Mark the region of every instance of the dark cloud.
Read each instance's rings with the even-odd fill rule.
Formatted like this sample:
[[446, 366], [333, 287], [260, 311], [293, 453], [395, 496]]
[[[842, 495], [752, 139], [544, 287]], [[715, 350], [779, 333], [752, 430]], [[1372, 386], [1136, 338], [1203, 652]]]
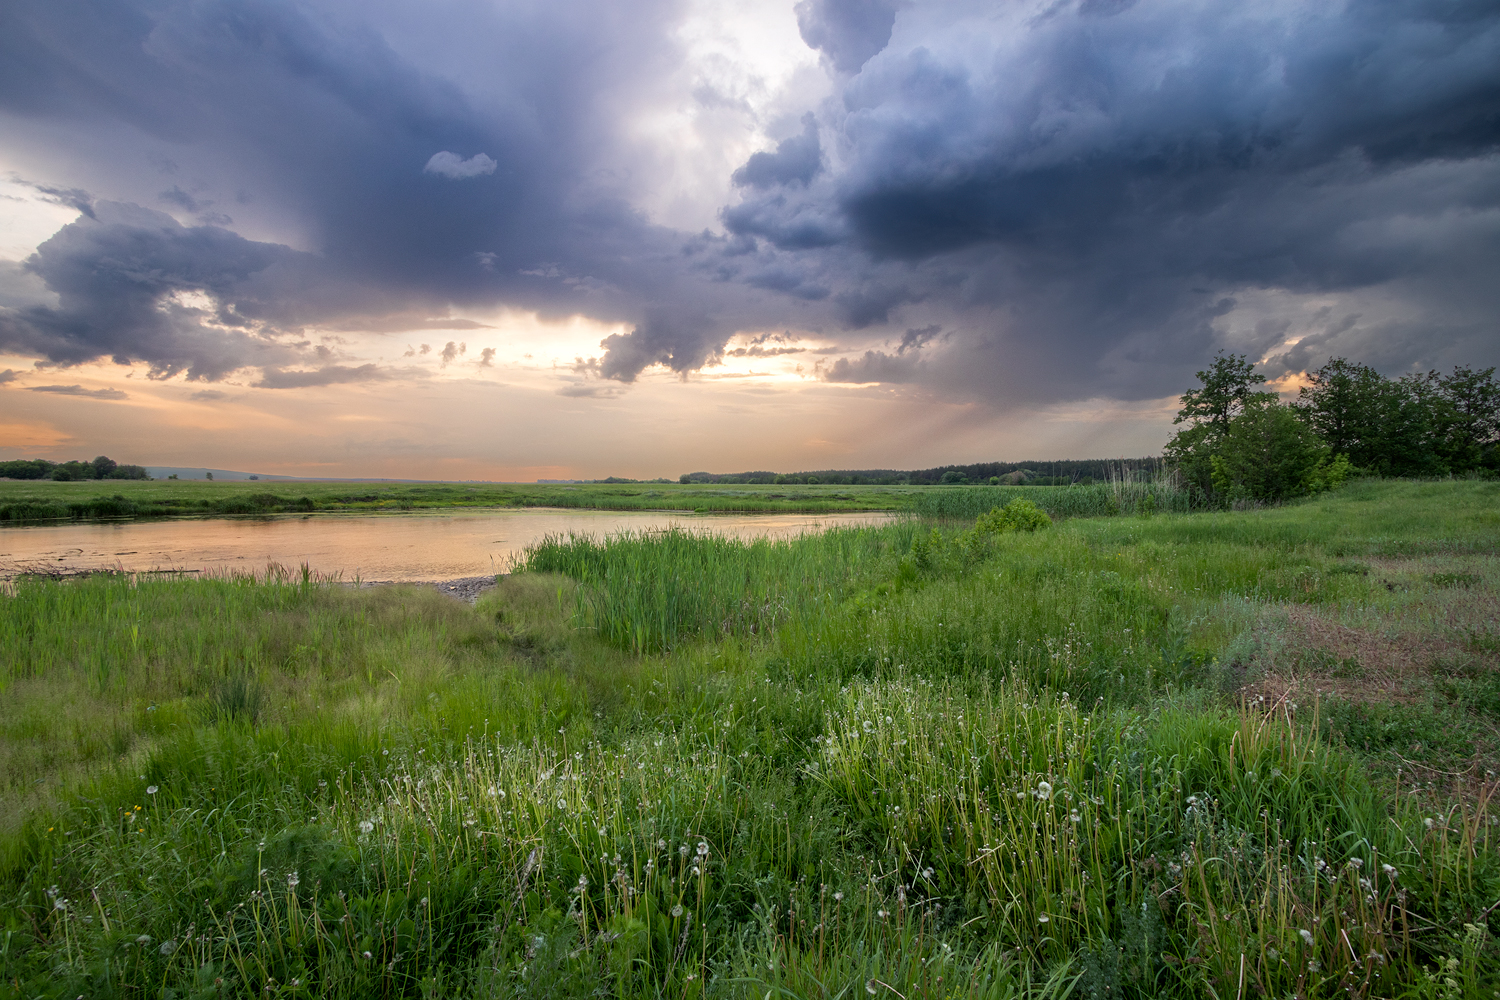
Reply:
[[807, 185], [822, 170], [822, 155], [815, 116], [810, 113], [803, 117], [803, 133], [781, 141], [774, 152], [757, 152], [741, 167], [734, 172], [731, 179], [736, 186], [763, 189], [794, 184]]
[[41, 195], [40, 201], [73, 209], [90, 218], [94, 218], [93, 203], [93, 196], [87, 191], [80, 188], [62, 189], [42, 184], [32, 183], [12, 175], [12, 179], [18, 183], [31, 188]]
[[941, 325], [934, 324], [923, 328], [906, 330], [897, 349], [897, 355], [903, 355], [909, 350], [919, 350], [928, 344], [941, 333]]
[[[68, 225], [40, 246], [24, 265], [58, 295], [59, 305], [0, 309], [0, 349], [29, 354], [63, 366], [112, 356], [117, 362], [146, 361], [154, 378], [184, 373], [190, 379], [216, 379], [244, 365], [271, 363], [291, 357], [289, 349], [258, 334], [258, 327], [283, 309], [273, 274], [296, 269], [306, 277], [320, 269], [311, 257], [278, 245], [252, 242], [221, 228], [209, 226], [186, 228], [164, 214], [129, 205], [100, 202], [93, 216]], [[179, 296], [195, 292], [207, 298], [207, 308]]]
[[557, 389], [557, 394], [565, 397], [576, 398], [612, 398], [621, 394], [622, 390], [618, 385], [602, 385], [597, 383], [579, 382], [571, 382]]
[[356, 366], [330, 365], [311, 370], [289, 370], [267, 367], [261, 380], [255, 383], [256, 387], [276, 389], [301, 388], [347, 383], [386, 381], [404, 374], [373, 364]]
[[[1491, 4], [1401, 0], [1291, 9], [1234, 5], [1187, 11], [1181, 2], [1019, 4], [987, 13], [963, 3], [926, 5], [904, 14], [887, 48], [843, 84], [840, 100], [821, 111], [823, 133], [837, 136], [838, 167], [807, 182], [755, 188], [723, 214], [728, 229], [770, 241], [795, 262], [828, 255], [827, 247], [863, 250], [863, 263], [845, 267], [831, 297], [849, 327], [881, 326], [899, 317], [965, 318], [922, 377], [982, 398], [1166, 395], [1218, 346], [1274, 348], [1294, 314], [1236, 323], [1239, 296], [1257, 289], [1384, 300], [1376, 309], [1424, 316], [1429, 339], [1408, 337], [1391, 317], [1366, 316], [1352, 330], [1309, 340], [1280, 360], [1294, 366], [1334, 343], [1405, 369], [1462, 350], [1493, 364], [1500, 346], [1478, 336], [1500, 302], [1492, 278], [1500, 256], [1500, 9]], [[885, 363], [877, 353], [838, 371], [871, 375]]]
[[178, 206], [186, 211], [195, 213], [206, 207], [179, 186], [175, 185], [171, 189], [161, 192], [158, 196], [160, 200]]
[[898, 5], [887, 0], [802, 0], [794, 6], [801, 35], [809, 46], [822, 52], [838, 71], [846, 73], [856, 72], [872, 57], [885, 48], [889, 41]]
[[[46, 146], [56, 128], [115, 147], [111, 160], [197, 163], [175, 173], [208, 175], [207, 187], [182, 182], [162, 193], [159, 169], [134, 190], [137, 201], [159, 197], [189, 212], [226, 197], [290, 214], [314, 253], [248, 240], [209, 226], [182, 228], [127, 206], [140, 217], [96, 234], [71, 226], [40, 253], [33, 270], [66, 300], [58, 310], [8, 311], [0, 321], [0, 343], [63, 365], [105, 356], [148, 361], [154, 374], [214, 379], [244, 364], [290, 365], [302, 359], [268, 341], [314, 322], [354, 327], [389, 315], [504, 303], [552, 317], [579, 313], [633, 324], [710, 293], [686, 294], [677, 252], [682, 236], [647, 224], [590, 165], [618, 151], [616, 119], [596, 109], [624, 83], [678, 58], [661, 25], [676, 12], [670, 0], [620, 6], [577, 2], [550, 9], [474, 7], [456, 20], [412, 19], [401, 5], [370, 5], [346, 12], [271, 2], [125, 2], [64, 9], [38, 0], [21, 0], [0, 10], [0, 113], [27, 133], [14, 141]], [[430, 42], [445, 52], [432, 63], [447, 72], [466, 47], [477, 84], [467, 92], [410, 56]], [[173, 292], [202, 292], [213, 300], [212, 316], [173, 311]], [[540, 259], [565, 262], [555, 281], [524, 274]], [[374, 23], [402, 39], [408, 54], [397, 54]], [[86, 192], [54, 192], [91, 212]], [[102, 183], [123, 184], [101, 161], [95, 171]], [[63, 279], [93, 271], [94, 283]]]
[[917, 382], [921, 373], [922, 362], [915, 356], [894, 355], [879, 351], [869, 350], [856, 359], [840, 358], [827, 368], [822, 370], [822, 377], [828, 382], [861, 383], [886, 383], [899, 384]]
[[15, 380], [19, 377], [19, 373], [11, 369], [6, 369], [0, 372], [0, 384], [6, 384]]
[[652, 310], [644, 322], [627, 334], [612, 334], [601, 343], [606, 352], [599, 361], [599, 372], [603, 377], [632, 383], [646, 367], [659, 364], [681, 374], [698, 369], [717, 359], [728, 334], [708, 316], [685, 314], [679, 311]]
[[189, 399], [193, 401], [212, 402], [218, 401], [228, 397], [227, 393], [217, 390], [201, 390], [190, 394]]
[[[0, 7], [0, 107], [10, 143], [68, 180], [36, 187], [39, 196], [81, 212], [25, 265], [56, 299], [0, 307], [0, 348], [61, 366], [105, 358], [146, 364], [151, 375], [210, 380], [258, 366], [265, 385], [319, 385], [365, 369], [322, 363], [309, 330], [465, 330], [444, 314], [498, 305], [619, 325], [595, 362], [598, 377], [629, 383], [654, 364], [683, 374], [717, 361], [740, 330], [815, 329], [824, 342], [897, 345], [833, 363], [826, 378], [920, 383], [959, 397], [1004, 401], [1171, 395], [1218, 346], [1271, 352], [1287, 367], [1346, 350], [1394, 371], [1419, 365], [1500, 362], [1492, 321], [1500, 304], [1500, 7], [1478, 0], [1356, 0], [1332, 5], [1200, 4], [1182, 0], [940, 0], [907, 6], [878, 0], [807, 0], [796, 7], [800, 30], [835, 75], [833, 95], [732, 174], [736, 199], [720, 212], [725, 235], [677, 233], [647, 221], [631, 200], [660, 185], [631, 145], [631, 124], [659, 81], [682, 68], [674, 0], [455, 5], [439, 18], [393, 2], [226, 0], [15, 1]], [[244, 233], [287, 232], [287, 245], [245, 238], [215, 209], [231, 204]], [[126, 201], [192, 212], [191, 227]], [[1335, 316], [1309, 320], [1309, 300], [1336, 299]]]
[[27, 387], [29, 391], [106, 400], [122, 400], [128, 398], [128, 394], [120, 390], [109, 388], [91, 390], [85, 389], [80, 385], [48, 385]]
[[791, 354], [804, 353], [807, 348], [797, 347], [766, 347], [759, 345], [753, 345], [749, 347], [736, 348], [724, 352], [726, 356], [760, 358], [781, 356]]

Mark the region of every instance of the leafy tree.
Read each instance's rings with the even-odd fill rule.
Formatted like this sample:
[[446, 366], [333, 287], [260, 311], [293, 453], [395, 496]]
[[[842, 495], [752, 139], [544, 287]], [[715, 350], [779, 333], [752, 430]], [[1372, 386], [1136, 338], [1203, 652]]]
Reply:
[[1380, 417], [1380, 400], [1387, 380], [1372, 368], [1340, 358], [1331, 358], [1324, 366], [1308, 374], [1308, 384], [1299, 390], [1299, 403], [1309, 424], [1320, 434], [1335, 454], [1348, 455], [1355, 465], [1368, 466], [1376, 447]]
[[1331, 357], [1323, 367], [1309, 374], [1309, 384], [1301, 389], [1299, 403], [1307, 420], [1323, 437], [1335, 455], [1345, 455], [1357, 467], [1384, 475], [1430, 476], [1478, 469], [1492, 459], [1500, 410], [1500, 386], [1495, 383], [1493, 368], [1477, 372], [1461, 366], [1446, 378], [1435, 372], [1409, 374], [1396, 379], [1386, 378], [1369, 366]]
[[21, 480], [38, 480], [46, 478], [51, 474], [52, 463], [42, 460], [26, 460], [22, 459], [0, 462], [0, 477]]
[[1386, 382], [1375, 398], [1377, 421], [1367, 466], [1383, 475], [1435, 476], [1449, 473], [1449, 468], [1439, 449], [1440, 422], [1438, 413], [1443, 407], [1437, 373], [1410, 374]]
[[92, 478], [97, 479], [103, 479], [108, 478], [113, 471], [117, 468], [118, 463], [106, 456], [101, 455], [95, 458], [91, 463], [93, 473]]
[[1229, 497], [1246, 497], [1264, 501], [1277, 501], [1312, 491], [1320, 468], [1329, 455], [1328, 447], [1319, 436], [1301, 417], [1296, 408], [1279, 402], [1272, 393], [1256, 395], [1230, 423], [1210, 458], [1214, 491]]
[[1186, 422], [1205, 423], [1217, 434], [1226, 433], [1231, 420], [1255, 397], [1263, 394], [1251, 390], [1253, 386], [1266, 383], [1265, 377], [1254, 371], [1254, 365], [1243, 355], [1225, 355], [1221, 350], [1207, 370], [1195, 373], [1202, 384], [1200, 388], [1190, 390], [1181, 397], [1182, 406], [1173, 424]]
[[1246, 409], [1276, 399], [1276, 394], [1256, 391], [1254, 387], [1267, 381], [1243, 355], [1226, 355], [1221, 351], [1207, 369], [1196, 373], [1201, 385], [1180, 397], [1182, 405], [1173, 424], [1190, 424], [1177, 433], [1164, 449], [1165, 456], [1189, 484], [1205, 493], [1215, 493], [1213, 458], [1234, 419]]
[[1437, 435], [1442, 455], [1454, 473], [1500, 466], [1500, 385], [1496, 379], [1494, 366], [1478, 372], [1461, 365], [1449, 377], [1437, 379], [1442, 404], [1437, 417]]

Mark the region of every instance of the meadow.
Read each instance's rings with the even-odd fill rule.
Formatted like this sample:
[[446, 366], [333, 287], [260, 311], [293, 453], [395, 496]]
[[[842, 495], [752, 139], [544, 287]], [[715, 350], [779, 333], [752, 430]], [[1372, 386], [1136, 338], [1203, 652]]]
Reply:
[[827, 512], [865, 510], [908, 510], [922, 516], [969, 520], [1014, 496], [1027, 496], [1058, 516], [1102, 515], [1134, 511], [1139, 503], [1153, 510], [1189, 510], [1189, 494], [1166, 483], [1111, 483], [1066, 487], [845, 485], [579, 484], [382, 484], [378, 483], [157, 481], [106, 480], [75, 482], [0, 480], [0, 522], [25, 523], [64, 519], [136, 518], [182, 516], [258, 516], [320, 512], [393, 512], [449, 508], [551, 507], [614, 510], [689, 510], [701, 512]]
[[[1146, 488], [1034, 531], [983, 530], [960, 504], [881, 526], [746, 543], [686, 534], [547, 539], [473, 607], [416, 587], [351, 588], [295, 571], [195, 581], [116, 575], [14, 582], [0, 601], [0, 988], [16, 996], [645, 997], [1492, 997], [1500, 986], [1500, 855], [1492, 803], [1500, 757], [1500, 483], [1363, 481], [1321, 498], [1264, 510], [1181, 513]], [[982, 496], [980, 488], [925, 488], [922, 496]], [[1042, 487], [1018, 490], [1046, 508]]]

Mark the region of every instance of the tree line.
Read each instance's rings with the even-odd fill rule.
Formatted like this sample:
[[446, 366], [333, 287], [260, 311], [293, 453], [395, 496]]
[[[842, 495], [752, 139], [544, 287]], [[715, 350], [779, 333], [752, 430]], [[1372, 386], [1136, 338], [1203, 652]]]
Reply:
[[137, 465], [121, 464], [105, 456], [99, 456], [91, 461], [69, 461], [56, 463], [42, 459], [0, 461], [0, 478], [27, 480], [79, 481], [112, 479], [127, 480], [145, 480], [150, 478], [145, 468]]
[[1336, 487], [1353, 475], [1429, 477], [1500, 472], [1500, 386], [1493, 367], [1481, 370], [1458, 365], [1448, 376], [1435, 371], [1388, 378], [1366, 365], [1335, 357], [1309, 375], [1296, 400], [1284, 402], [1278, 394], [1259, 388], [1267, 381], [1243, 355], [1219, 354], [1207, 370], [1196, 373], [1201, 385], [1184, 393], [1175, 423], [1187, 425], [1166, 445], [1165, 457], [1180, 473], [1188, 487], [1222, 503], [1239, 499], [1278, 500]]
[[[681, 475], [677, 482], [726, 485], [745, 484], [774, 485], [803, 484], [864, 485], [959, 485], [972, 484], [1051, 485], [1090, 484], [1119, 478], [1134, 471], [1152, 467], [1158, 459], [1131, 459], [1035, 460], [1017, 462], [988, 462], [942, 466], [918, 470], [821, 470], [791, 473], [777, 473], [766, 471], [721, 474], [698, 472]], [[632, 482], [611, 478], [600, 482]]]

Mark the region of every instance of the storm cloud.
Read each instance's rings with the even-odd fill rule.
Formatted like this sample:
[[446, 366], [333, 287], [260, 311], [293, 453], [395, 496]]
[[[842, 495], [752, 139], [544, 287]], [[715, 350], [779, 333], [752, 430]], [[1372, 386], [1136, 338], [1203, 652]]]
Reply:
[[60, 385], [54, 384], [28, 387], [29, 391], [95, 399], [110, 400], [123, 400], [128, 398], [128, 394], [120, 390], [110, 388], [92, 389], [86, 389], [80, 385]]
[[1049, 399], [1152, 398], [1173, 393], [1218, 347], [1249, 351], [1291, 370], [1346, 352], [1393, 372], [1445, 363], [1496, 364], [1500, 260], [1500, 8], [1478, 0], [1349, 0], [1341, 3], [1055, 0], [1013, 3], [804, 0], [793, 7], [803, 41], [821, 54], [829, 88], [801, 104], [789, 93], [763, 121], [767, 142], [727, 173], [719, 232], [684, 233], [654, 223], [639, 205], [672, 177], [652, 173], [632, 125], [658, 112], [656, 82], [682, 70], [678, 3], [574, 0], [540, 6], [458, 3], [439, 19], [393, 3], [130, 0], [66, 5], [20, 0], [0, 10], [0, 111], [10, 145], [54, 173], [34, 182], [38, 195], [80, 213], [23, 263], [56, 301], [0, 308], [0, 349], [58, 368], [104, 359], [146, 364], [152, 377], [215, 381], [241, 369], [260, 369], [257, 385], [291, 389], [391, 377], [381, 365], [327, 365], [310, 346], [309, 330], [468, 329], [449, 310], [503, 306], [612, 324], [590, 377], [630, 384], [654, 366], [684, 376], [722, 360], [735, 333], [788, 328], [815, 332], [847, 355], [822, 372], [828, 380], [914, 385], [999, 405]]

